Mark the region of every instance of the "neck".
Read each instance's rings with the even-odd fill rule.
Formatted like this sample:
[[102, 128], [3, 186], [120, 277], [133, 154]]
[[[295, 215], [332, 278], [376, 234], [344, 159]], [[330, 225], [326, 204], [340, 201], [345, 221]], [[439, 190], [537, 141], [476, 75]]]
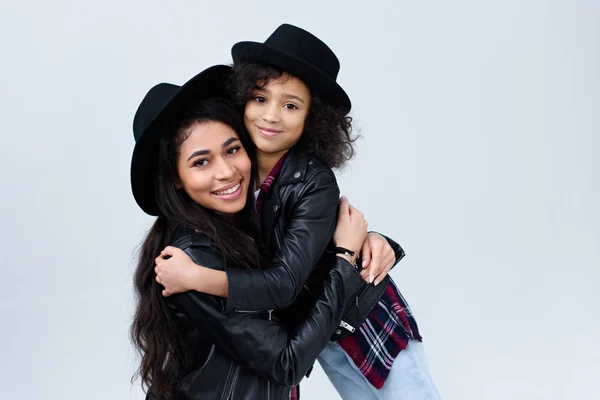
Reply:
[[257, 150], [256, 154], [258, 167], [258, 175], [257, 188], [267, 177], [281, 157], [288, 151], [281, 151], [283, 152], [273, 153], [267, 153]]

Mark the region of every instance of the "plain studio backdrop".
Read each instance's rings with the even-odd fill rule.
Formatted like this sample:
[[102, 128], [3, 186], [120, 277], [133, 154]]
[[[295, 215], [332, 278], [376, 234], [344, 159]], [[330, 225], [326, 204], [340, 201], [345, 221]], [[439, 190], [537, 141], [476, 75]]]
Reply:
[[[391, 273], [414, 310], [423, 335], [432, 373], [444, 399], [600, 399], [596, 378], [600, 375], [599, 269], [600, 265], [600, 87], [598, 53], [600, 3], [591, 0], [482, 2], [471, 0], [415, 2], [285, 2], [4, 0], [0, 6], [0, 88], [2, 249], [0, 306], [2, 350], [0, 369], [1, 399], [144, 399], [138, 383], [129, 383], [137, 361], [127, 336], [133, 308], [132, 281], [136, 249], [153, 220], [141, 212], [131, 196], [129, 180], [133, 114], [148, 88], [162, 80], [180, 84], [209, 65], [230, 62], [230, 47], [241, 40], [262, 41], [284, 21], [308, 29], [329, 44], [342, 61], [339, 81], [353, 100], [353, 115], [362, 138], [357, 142], [357, 155], [350, 167], [338, 174], [341, 191], [366, 214], [370, 227], [397, 239], [408, 255]], [[320, 368], [302, 382], [303, 399], [337, 399], [337, 395]]]

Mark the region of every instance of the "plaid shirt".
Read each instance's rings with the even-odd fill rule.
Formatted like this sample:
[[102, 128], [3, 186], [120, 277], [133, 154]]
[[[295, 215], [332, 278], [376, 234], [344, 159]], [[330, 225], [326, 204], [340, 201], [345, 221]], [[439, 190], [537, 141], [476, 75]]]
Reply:
[[[391, 369], [392, 363], [400, 351], [406, 348], [409, 339], [421, 340], [417, 325], [407, 304], [391, 279], [389, 284], [384, 294], [360, 328], [352, 335], [337, 341], [340, 345], [351, 358], [369, 382], [378, 389], [382, 387]], [[281, 169], [286, 155], [284, 155], [276, 164], [260, 186], [256, 201], [258, 213], [262, 211], [262, 201], [269, 192]], [[298, 400], [300, 391], [299, 385], [292, 388], [288, 400]]]
[[406, 348], [409, 339], [421, 340], [417, 325], [407, 304], [392, 280], [380, 300], [358, 330], [352, 335], [337, 341], [340, 345], [351, 358], [364, 376], [375, 388], [380, 389], [388, 376], [394, 360], [400, 351]]

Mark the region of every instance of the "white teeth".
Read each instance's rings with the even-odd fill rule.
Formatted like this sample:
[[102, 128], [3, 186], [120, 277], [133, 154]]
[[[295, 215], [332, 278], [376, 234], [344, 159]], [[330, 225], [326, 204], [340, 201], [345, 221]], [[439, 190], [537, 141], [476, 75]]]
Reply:
[[239, 189], [240, 185], [240, 183], [238, 183], [238, 184], [231, 188], [227, 190], [223, 191], [217, 191], [213, 192], [214, 194], [219, 196], [231, 194], [235, 192]]

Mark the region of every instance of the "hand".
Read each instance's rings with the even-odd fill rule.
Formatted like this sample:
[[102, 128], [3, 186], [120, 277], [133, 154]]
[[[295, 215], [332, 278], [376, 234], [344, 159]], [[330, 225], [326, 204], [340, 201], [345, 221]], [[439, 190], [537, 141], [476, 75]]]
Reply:
[[362, 267], [361, 276], [369, 283], [374, 283], [376, 287], [382, 281], [392, 268], [396, 262], [395, 252], [383, 236], [374, 232], [370, 232], [363, 244], [361, 252], [362, 258]]
[[155, 265], [156, 281], [166, 288], [162, 291], [162, 295], [166, 297], [172, 294], [184, 292], [193, 289], [186, 284], [194, 281], [196, 275], [200, 269], [184, 251], [175, 247], [167, 246], [155, 260]]
[[363, 215], [360, 211], [350, 205], [346, 197], [342, 196], [339, 209], [337, 226], [333, 236], [333, 240], [336, 247], [342, 247], [355, 252], [354, 260], [358, 256], [358, 252], [366, 238], [368, 224]]

